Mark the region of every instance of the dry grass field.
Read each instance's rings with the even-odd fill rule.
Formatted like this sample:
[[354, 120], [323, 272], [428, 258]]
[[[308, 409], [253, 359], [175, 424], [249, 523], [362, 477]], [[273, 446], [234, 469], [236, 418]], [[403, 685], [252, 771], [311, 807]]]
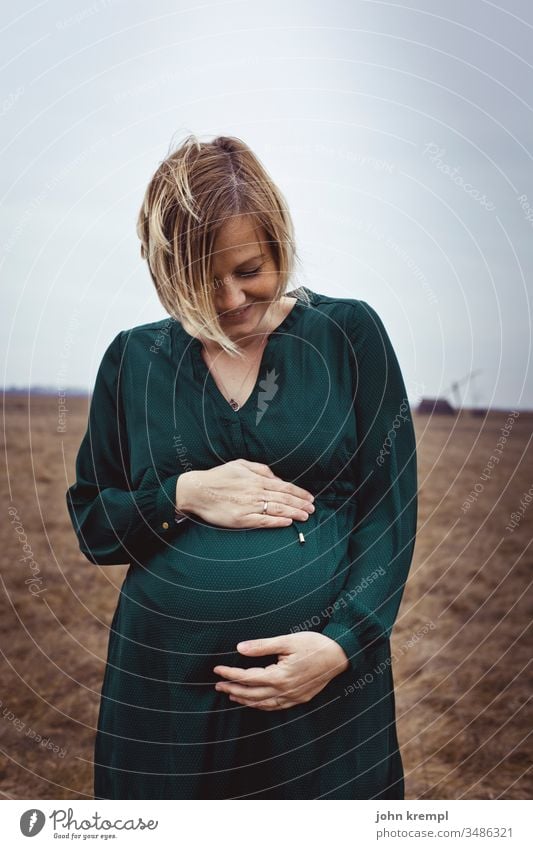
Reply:
[[[530, 651], [531, 594], [533, 504], [523, 499], [533, 484], [533, 466], [530, 448], [533, 415], [522, 413], [513, 419], [505, 443], [499, 443], [508, 413], [493, 411], [486, 419], [463, 413], [459, 417], [415, 416], [419, 448], [419, 526], [415, 557], [394, 634], [393, 650], [398, 726], [409, 799], [531, 799], [533, 786], [531, 766]], [[126, 566], [96, 567], [81, 556], [65, 507], [65, 490], [74, 478], [74, 460], [86, 424], [87, 398], [69, 398], [65, 433], [58, 432], [57, 397], [12, 395], [6, 398], [4, 439], [7, 474], [3, 475], [3, 516], [0, 554], [2, 579], [0, 723], [1, 748], [0, 791], [8, 799], [75, 799], [92, 797], [92, 752], [109, 626]], [[472, 491], [469, 509], [462, 507]], [[488, 470], [491, 455], [499, 458]]]

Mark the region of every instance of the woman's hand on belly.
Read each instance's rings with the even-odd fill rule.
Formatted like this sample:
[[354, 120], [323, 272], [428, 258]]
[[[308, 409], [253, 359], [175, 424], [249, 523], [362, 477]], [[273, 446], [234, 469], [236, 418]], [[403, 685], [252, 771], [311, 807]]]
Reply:
[[[268, 465], [243, 459], [236, 459], [207, 470], [191, 470], [180, 475], [176, 488], [176, 507], [181, 511], [195, 514], [211, 524], [231, 528], [277, 527], [290, 525], [293, 519], [305, 521], [314, 509], [314, 496], [305, 489], [276, 476]], [[267, 513], [262, 513], [265, 501], [269, 503]]]
[[309, 701], [327, 685], [330, 680], [347, 669], [350, 664], [344, 650], [337, 642], [318, 632], [307, 631], [282, 635], [270, 638], [247, 641], [237, 645], [237, 650], [248, 656], [278, 654], [278, 662], [269, 666], [244, 669], [239, 667], [217, 666], [212, 670], [225, 678], [214, 686], [216, 690], [227, 693], [230, 699], [244, 705], [266, 710], [276, 710], [288, 708]]

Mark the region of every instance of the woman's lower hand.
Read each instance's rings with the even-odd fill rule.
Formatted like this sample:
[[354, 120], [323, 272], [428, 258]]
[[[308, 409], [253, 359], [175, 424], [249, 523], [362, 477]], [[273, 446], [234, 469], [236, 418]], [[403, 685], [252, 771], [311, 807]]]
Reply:
[[224, 678], [214, 686], [216, 690], [227, 693], [231, 701], [264, 710], [278, 710], [292, 707], [309, 701], [327, 685], [331, 679], [349, 667], [349, 661], [342, 647], [335, 641], [321, 633], [308, 631], [249, 641], [237, 644], [237, 650], [249, 657], [265, 655], [278, 654], [278, 662], [265, 667], [245, 668], [216, 665], [213, 671]]
[[[227, 527], [277, 527], [290, 525], [293, 520], [305, 521], [314, 509], [313, 502], [314, 496], [303, 488], [277, 477], [268, 465], [243, 459], [237, 459], [207, 470], [193, 470], [179, 475], [176, 488], [176, 508], [184, 512], [193, 513], [211, 524]], [[268, 504], [267, 514], [262, 513], [265, 500]]]

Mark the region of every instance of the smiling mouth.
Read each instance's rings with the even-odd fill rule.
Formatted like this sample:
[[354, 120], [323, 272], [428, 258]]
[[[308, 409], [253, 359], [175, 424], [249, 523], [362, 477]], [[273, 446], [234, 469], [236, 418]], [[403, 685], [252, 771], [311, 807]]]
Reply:
[[235, 318], [245, 314], [253, 304], [248, 304], [247, 306], [239, 310], [234, 312], [221, 314], [220, 317], [222, 320]]

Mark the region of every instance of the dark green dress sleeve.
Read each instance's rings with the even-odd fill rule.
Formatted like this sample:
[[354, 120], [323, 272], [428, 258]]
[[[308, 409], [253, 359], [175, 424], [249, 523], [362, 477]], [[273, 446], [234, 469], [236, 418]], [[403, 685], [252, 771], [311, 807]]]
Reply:
[[374, 309], [364, 301], [359, 301], [359, 307], [353, 312], [351, 341], [355, 361], [353, 394], [357, 434], [357, 448], [351, 461], [355, 483], [356, 519], [349, 540], [349, 557], [343, 589], [332, 604], [333, 611], [322, 632], [342, 645], [354, 673], [360, 672], [389, 638], [396, 618], [413, 554], [417, 521], [417, 476], [416, 439], [406, 391], [399, 364], [384, 324]]
[[100, 363], [91, 400], [87, 428], [78, 452], [76, 462], [76, 481], [66, 492], [67, 508], [82, 552], [93, 564], [104, 565], [130, 563], [141, 549], [146, 551], [146, 545], [157, 536], [161, 539], [182, 526], [175, 523], [174, 516], [176, 482], [182, 472], [160, 479], [156, 469], [148, 468], [136, 490], [132, 487], [129, 471], [130, 467], [125, 412], [120, 380], [123, 340], [121, 331], [109, 345]]

